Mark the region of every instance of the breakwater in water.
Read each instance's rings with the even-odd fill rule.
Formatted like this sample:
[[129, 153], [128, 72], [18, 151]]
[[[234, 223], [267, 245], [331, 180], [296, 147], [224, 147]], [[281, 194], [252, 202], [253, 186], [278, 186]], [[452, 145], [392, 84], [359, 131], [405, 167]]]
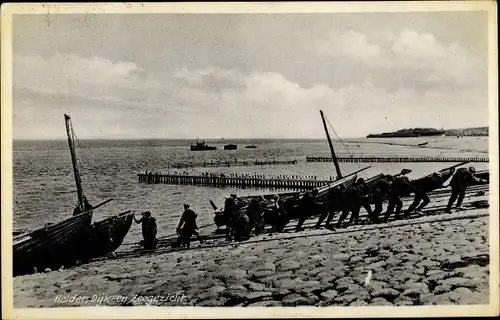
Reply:
[[259, 188], [305, 190], [320, 187], [334, 181], [334, 177], [303, 176], [287, 175], [271, 175], [249, 174], [239, 174], [233, 173], [225, 174], [203, 173], [155, 173], [150, 172], [146, 173], [141, 173], [137, 174], [140, 183], [168, 184], [185, 185], [193, 185], [217, 187]]
[[[458, 162], [456, 163], [465, 162], [489, 162], [489, 158], [485, 157], [417, 157], [379, 157], [361, 156], [359, 157], [337, 157], [338, 162], [346, 162], [355, 163], [359, 162], [374, 163], [394, 163], [429, 162], [442, 162], [451, 163]], [[333, 162], [333, 159], [330, 157], [324, 157], [306, 156], [306, 162]]]
[[257, 159], [253, 161], [249, 160], [240, 160], [236, 159], [223, 161], [219, 160], [206, 160], [202, 162], [191, 162], [169, 163], [167, 165], [168, 168], [179, 169], [185, 169], [199, 167], [203, 167], [212, 168], [221, 167], [244, 166], [253, 166], [276, 165], [293, 165], [297, 164], [298, 160], [275, 160], [277, 159], [269, 160], [257, 160]]

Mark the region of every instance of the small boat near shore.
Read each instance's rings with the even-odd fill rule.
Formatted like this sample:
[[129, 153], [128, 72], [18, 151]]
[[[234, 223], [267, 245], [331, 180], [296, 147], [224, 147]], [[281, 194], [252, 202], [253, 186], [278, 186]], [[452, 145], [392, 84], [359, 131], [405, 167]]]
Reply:
[[217, 148], [218, 147], [212, 146], [210, 146], [204, 141], [199, 142], [197, 139], [196, 142], [191, 144], [190, 149], [192, 151], [205, 151], [216, 150]]
[[258, 147], [255, 145], [248, 145], [244, 147], [247, 149], [254, 149]]
[[121, 245], [131, 226], [133, 218], [133, 213], [128, 211], [103, 219], [92, 224], [93, 211], [111, 201], [111, 198], [95, 206], [91, 206], [84, 195], [77, 163], [74, 139], [75, 139], [70, 117], [65, 114], [65, 120], [69, 146], [77, 190], [78, 204], [73, 212], [73, 216], [54, 224], [50, 223], [31, 232], [20, 234], [13, 237], [13, 275], [15, 276], [43, 271], [48, 268], [52, 270], [62, 267], [69, 267], [87, 260], [105, 255], [116, 250]]

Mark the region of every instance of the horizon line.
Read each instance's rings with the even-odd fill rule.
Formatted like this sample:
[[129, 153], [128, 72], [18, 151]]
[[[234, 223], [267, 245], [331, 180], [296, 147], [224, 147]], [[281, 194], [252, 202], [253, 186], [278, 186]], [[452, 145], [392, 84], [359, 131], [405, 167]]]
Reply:
[[[327, 140], [327, 137], [321, 138], [314, 137], [308, 138], [252, 138], [249, 137], [245, 138], [232, 138], [228, 139], [222, 138], [206, 138], [200, 139], [198, 138], [198, 141], [222, 141], [245, 140]], [[146, 140], [167, 140], [196, 141], [197, 139], [189, 138], [153, 138], [149, 137], [135, 138], [113, 138], [115, 137], [107, 138], [96, 138], [79, 138], [79, 140], [129, 140], [133, 141]], [[13, 138], [12, 141], [66, 141], [67, 138], [60, 137], [62, 138]], [[361, 137], [341, 137], [340, 139], [353, 139], [366, 138], [366, 136]], [[331, 140], [339, 140], [338, 138]]]

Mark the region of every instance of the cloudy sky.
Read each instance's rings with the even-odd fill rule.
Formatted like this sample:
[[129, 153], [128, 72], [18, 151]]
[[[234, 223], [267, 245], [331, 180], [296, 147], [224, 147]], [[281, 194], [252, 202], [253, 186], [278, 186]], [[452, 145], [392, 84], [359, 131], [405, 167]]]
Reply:
[[487, 12], [438, 12], [432, 13], [376, 13], [211, 15], [195, 14], [129, 15], [15, 15], [13, 22], [13, 135], [17, 139], [65, 138], [63, 112], [71, 115], [79, 138], [315, 138], [325, 137], [318, 110], [323, 109], [339, 136], [358, 137], [374, 132], [390, 131], [406, 127], [453, 128], [488, 125], [487, 72]]

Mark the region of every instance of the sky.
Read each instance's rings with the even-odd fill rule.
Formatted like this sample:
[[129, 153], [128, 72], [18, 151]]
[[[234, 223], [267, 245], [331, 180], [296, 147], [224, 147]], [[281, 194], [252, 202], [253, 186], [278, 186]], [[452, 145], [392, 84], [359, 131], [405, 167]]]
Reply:
[[65, 137], [63, 113], [71, 114], [75, 131], [79, 138], [125, 139], [156, 138], [164, 139], [261, 138], [325, 138], [319, 111], [323, 111], [340, 137], [361, 137], [369, 134], [417, 127], [452, 128], [488, 126], [487, 57], [487, 12], [471, 12], [268, 14], [160, 14], [15, 15], [13, 21], [13, 138], [18, 139], [57, 139]]

